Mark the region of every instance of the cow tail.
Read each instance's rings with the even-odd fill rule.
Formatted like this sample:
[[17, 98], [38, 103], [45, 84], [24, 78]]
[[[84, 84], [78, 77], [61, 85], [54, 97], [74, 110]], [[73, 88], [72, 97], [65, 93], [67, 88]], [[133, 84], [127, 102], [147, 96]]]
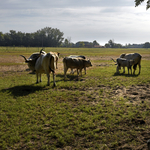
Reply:
[[50, 72], [51, 70], [54, 74], [56, 72], [52, 69], [51, 68], [49, 65]]
[[[54, 68], [55, 70], [54, 62], [54, 58], [51, 54], [51, 56], [49, 60], [50, 61], [49, 64], [49, 70], [53, 73], [55, 73]], [[52, 67], [52, 65], [53, 65], [53, 66]], [[53, 69], [52, 70], [52, 68], [53, 68]]]

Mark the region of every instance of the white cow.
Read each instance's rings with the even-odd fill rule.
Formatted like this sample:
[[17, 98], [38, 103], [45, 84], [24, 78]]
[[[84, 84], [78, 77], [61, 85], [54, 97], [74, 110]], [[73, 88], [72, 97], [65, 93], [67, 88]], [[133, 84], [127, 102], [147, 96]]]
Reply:
[[133, 66], [134, 71], [133, 74], [135, 74], [135, 71], [137, 67], [138, 64], [139, 68], [139, 73], [137, 74], [140, 74], [141, 70], [141, 60], [142, 56], [138, 53], [131, 53], [129, 54], [122, 54], [121, 53], [120, 58], [124, 58], [128, 60], [133, 60], [134, 61]]
[[92, 65], [89, 59], [75, 58], [66, 57], [63, 59], [64, 71], [64, 80], [66, 77], [66, 73], [68, 69], [68, 68], [73, 69], [77, 69], [77, 74], [79, 77], [79, 70], [80, 72], [82, 77], [82, 71], [83, 67], [86, 71], [86, 67], [88, 67], [92, 66]]
[[54, 62], [55, 56], [50, 53], [44, 54], [43, 55], [41, 50], [40, 52], [40, 56], [37, 60], [35, 64], [35, 70], [37, 79], [36, 83], [38, 83], [39, 81], [38, 82], [38, 78], [40, 75], [40, 83], [41, 81], [41, 74], [44, 73], [47, 75], [48, 80], [47, 85], [50, 85], [50, 74], [52, 71], [53, 75], [53, 86], [56, 86], [55, 79], [55, 74], [54, 69], [55, 71], [55, 66]]
[[117, 61], [116, 73], [119, 73], [119, 71], [121, 68], [122, 66], [124, 70], [123, 73], [125, 73], [125, 67], [127, 67], [128, 69], [128, 75], [129, 73], [129, 68], [131, 70], [131, 75], [132, 73], [132, 68], [131, 68], [134, 63], [134, 61], [133, 60], [129, 60], [122, 58], [117, 58], [116, 63]]

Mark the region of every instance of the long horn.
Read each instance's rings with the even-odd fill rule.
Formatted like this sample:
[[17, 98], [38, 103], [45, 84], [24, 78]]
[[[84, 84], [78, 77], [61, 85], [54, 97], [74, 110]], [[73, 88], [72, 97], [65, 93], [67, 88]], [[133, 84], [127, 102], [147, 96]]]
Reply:
[[116, 63], [116, 62], [112, 57], [111, 59]]
[[19, 56], [22, 56], [25, 60], [26, 63], [27, 61], [27, 60], [25, 56], [21, 55]]
[[44, 49], [41, 49], [40, 52], [40, 54], [44, 52], [41, 51]]

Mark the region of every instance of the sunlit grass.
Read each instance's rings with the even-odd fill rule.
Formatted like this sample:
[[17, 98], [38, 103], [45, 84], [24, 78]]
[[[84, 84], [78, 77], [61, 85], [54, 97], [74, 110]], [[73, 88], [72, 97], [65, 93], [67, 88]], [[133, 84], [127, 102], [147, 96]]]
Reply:
[[[136, 105], [128, 102], [128, 97], [119, 96], [117, 97], [113, 91], [114, 88], [123, 86], [127, 88], [134, 85], [146, 84], [150, 84], [150, 60], [142, 60], [142, 70], [140, 75], [127, 75], [127, 69], [125, 74], [116, 75], [116, 66], [109, 60], [93, 60], [93, 67], [87, 68], [87, 74], [77, 79], [76, 75], [68, 75], [67, 81], [64, 81], [63, 70], [56, 75], [56, 81], [57, 87], [53, 88], [52, 85], [52, 76], [50, 86], [46, 86], [47, 82], [47, 78], [46, 75], [42, 75], [42, 82], [38, 84], [35, 84], [36, 80], [35, 74], [31, 74], [27, 71], [20, 72], [20, 73], [12, 71], [13, 74], [6, 72], [7, 76], [0, 77], [0, 112], [1, 116], [0, 137], [1, 135], [0, 144], [0, 149], [55, 149], [59, 148], [61, 149], [69, 147], [72, 149], [116, 149], [126, 143], [130, 146], [140, 146], [141, 142], [136, 138], [142, 130], [143, 131], [148, 132], [150, 129], [148, 120], [150, 119], [149, 114], [150, 106], [148, 102], [140, 103]], [[106, 56], [114, 55], [115, 57], [122, 52], [122, 50], [104, 49], [77, 49], [55, 48], [46, 48], [46, 51], [59, 51], [64, 55], [69, 55], [73, 53], [82, 54], [93, 57], [96, 53], [99, 56]], [[20, 49], [15, 48], [17, 55], [24, 54], [28, 56], [32, 53], [38, 51], [38, 48], [34, 48], [28, 51], [25, 49], [18, 50]], [[5, 52], [7, 56], [12, 53], [14, 49], [9, 49], [6, 52], [0, 48], [0, 52]], [[140, 124], [133, 120], [139, 118], [145, 122]], [[147, 53], [149, 54], [147, 50], [137, 50], [142, 53]], [[124, 51], [128, 52], [132, 50], [125, 49]], [[103, 63], [108, 64], [109, 65], [98, 65]], [[10, 65], [6, 63], [5, 65]]]

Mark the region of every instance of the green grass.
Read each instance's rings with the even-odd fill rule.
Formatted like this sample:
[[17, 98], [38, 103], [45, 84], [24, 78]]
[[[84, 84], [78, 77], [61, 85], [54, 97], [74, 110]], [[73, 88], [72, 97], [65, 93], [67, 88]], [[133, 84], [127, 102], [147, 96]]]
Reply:
[[[63, 72], [57, 74], [56, 79], [57, 87], [52, 88], [52, 80], [50, 86], [46, 86], [47, 82], [47, 78], [46, 75], [42, 75], [42, 82], [38, 84], [35, 84], [36, 76], [25, 71], [19, 73], [17, 72], [5, 72], [6, 76], [0, 76], [0, 137], [0, 149], [61, 149], [65, 148], [78, 149], [116, 149], [129, 147], [133, 149], [136, 149], [142, 145], [146, 150], [146, 141], [149, 135], [142, 141], [137, 138], [147, 133], [150, 133], [150, 101], [141, 102], [135, 105], [132, 103], [126, 103], [129, 101], [128, 97], [116, 97], [114, 91], [115, 87], [127, 87], [141, 85], [150, 85], [150, 60], [142, 60], [142, 70], [140, 76], [127, 75], [127, 69], [125, 74], [115, 75], [116, 67], [110, 60], [93, 60], [93, 63], [99, 64], [104, 63], [109, 64], [106, 66], [97, 66], [95, 65], [87, 70], [87, 75], [84, 75], [77, 80], [75, 75], [68, 75], [67, 81], [64, 81]], [[63, 56], [67, 54], [83, 54], [87, 56], [113, 56], [115, 57], [120, 55], [123, 51], [128, 52], [136, 50], [129, 49], [114, 49], [87, 49], [53, 48], [46, 48], [46, 51], [59, 51]], [[0, 53], [7, 57], [12, 54], [17, 55], [23, 54], [29, 57], [32, 52], [38, 51], [38, 48], [31, 49], [28, 51], [22, 48], [8, 49], [5, 52], [5, 48], [0, 48]], [[150, 54], [150, 50], [138, 49], [137, 51], [143, 54]]]

